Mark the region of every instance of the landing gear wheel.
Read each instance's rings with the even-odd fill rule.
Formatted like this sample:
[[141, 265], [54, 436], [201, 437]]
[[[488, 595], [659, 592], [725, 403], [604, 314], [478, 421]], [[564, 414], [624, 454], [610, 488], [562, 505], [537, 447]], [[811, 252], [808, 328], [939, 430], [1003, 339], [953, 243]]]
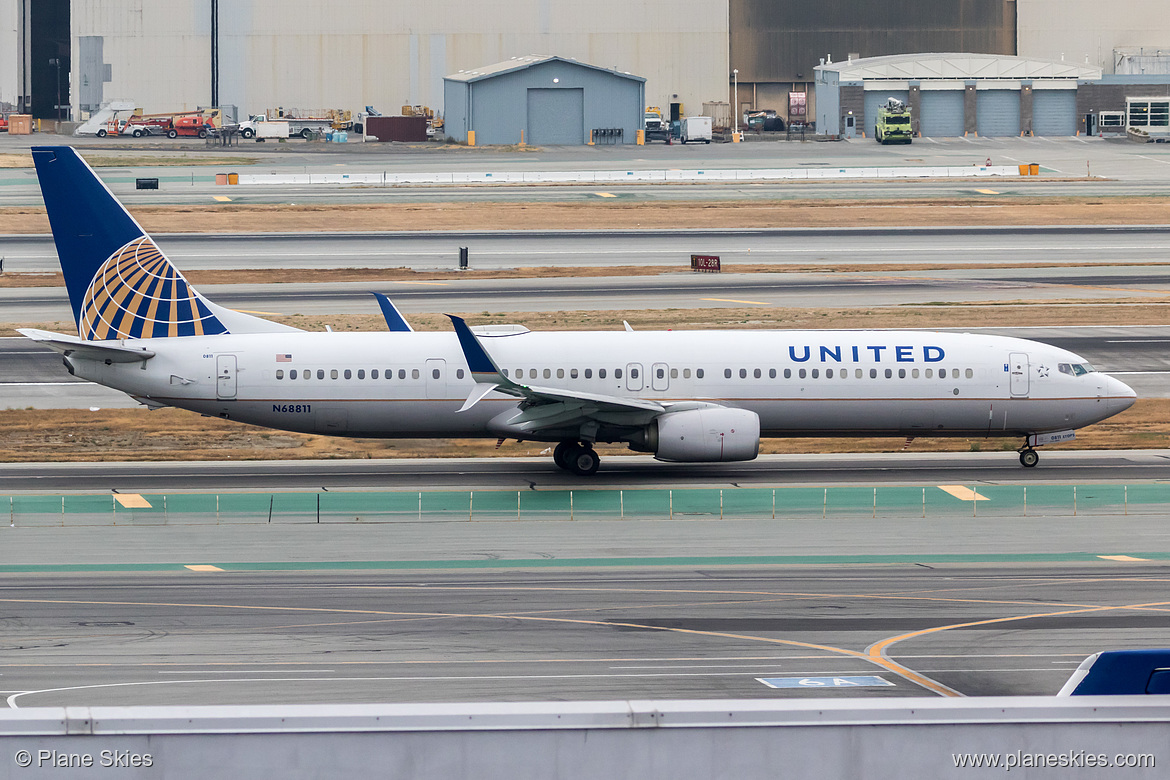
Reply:
[[564, 470], [570, 470], [569, 459], [572, 453], [573, 449], [579, 446], [577, 442], [573, 441], [562, 441], [556, 445], [553, 451], [553, 458], [555, 465]]
[[1034, 467], [1038, 464], [1039, 458], [1039, 454], [1034, 450], [1030, 448], [1020, 451], [1019, 456], [1020, 462], [1023, 466], [1029, 468]]
[[594, 450], [589, 447], [584, 447], [577, 445], [569, 454], [568, 460], [570, 470], [575, 474], [579, 476], [590, 476], [596, 473], [600, 464], [600, 459]]

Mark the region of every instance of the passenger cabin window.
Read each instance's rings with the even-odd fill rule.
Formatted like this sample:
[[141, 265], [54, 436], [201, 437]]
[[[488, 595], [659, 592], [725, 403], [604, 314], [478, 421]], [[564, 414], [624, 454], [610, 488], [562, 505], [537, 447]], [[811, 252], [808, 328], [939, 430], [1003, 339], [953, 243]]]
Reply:
[[806, 378], [806, 369], [802, 368], [800, 369], [799, 370], [799, 378], [803, 379]]
[[969, 368], [968, 367], [965, 371], [965, 376], [968, 380], [969, 379], [973, 378], [973, 369]]
[[724, 377], [730, 379], [732, 376], [732, 371], [730, 368], [726, 369], [725, 368]]
[[319, 380], [323, 380], [325, 375], [325, 373], [323, 369], [318, 369], [317, 372], [317, 377]]
[[360, 381], [361, 380], [365, 378], [365, 373], [366, 373], [364, 369], [359, 369], [357, 372], [357, 377]]
[[683, 368], [683, 378], [688, 380], [691, 376], [691, 369], [687, 368]]
[[[276, 379], [280, 380], [284, 378], [284, 371], [279, 369], [276, 372]], [[295, 378], [295, 372], [292, 372], [292, 378]]]
[[432, 378], [435, 379], [439, 379], [441, 374], [440, 373], [440, 369], [436, 368], [435, 368], [433, 369], [432, 370]]
[[606, 369], [602, 368], [598, 369], [598, 378], [601, 379], [605, 379], [607, 375]]
[[547, 379], [551, 378], [551, 370], [547, 368], [546, 368], [544, 369], [543, 370], [543, 378]]
[[573, 379], [577, 379], [578, 377], [578, 369], [574, 368], [570, 370], [570, 378]]
[[739, 377], [744, 380], [747, 376], [747, 370], [743, 368], [739, 369]]
[[348, 380], [352, 378], [352, 373], [350, 369], [345, 369], [344, 372], [344, 378]]
[[379, 377], [379, 370], [377, 369], [373, 369], [370, 374], [371, 378], [372, 379], [377, 380]]
[[420, 377], [420, 373], [419, 369], [412, 369], [411, 375], [413, 379], [419, 379]]
[[456, 378], [459, 379], [463, 379], [465, 374], [464, 370], [462, 368], [458, 368], [456, 372]]
[[771, 368], [773, 369], [769, 369], [769, 378], [771, 379], [775, 379], [777, 375], [777, 372], [775, 368]]
[[784, 371], [783, 375], [785, 379], [790, 379], [792, 375], [791, 369], [787, 368]]
[[333, 368], [330, 372], [330, 378], [336, 380], [338, 377], [338, 370]]
[[588, 368], [587, 367], [584, 371], [584, 378], [587, 379], [591, 379], [592, 377], [592, 369]]
[[704, 369], [700, 368], [696, 370], [696, 376], [699, 380], [700, 379], [704, 378]]

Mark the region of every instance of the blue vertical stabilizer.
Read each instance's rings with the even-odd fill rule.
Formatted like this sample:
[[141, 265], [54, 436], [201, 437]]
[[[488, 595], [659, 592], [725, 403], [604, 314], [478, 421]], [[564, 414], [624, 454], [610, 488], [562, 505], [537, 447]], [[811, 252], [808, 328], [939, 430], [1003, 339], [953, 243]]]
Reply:
[[269, 332], [295, 329], [222, 308], [201, 297], [72, 147], [32, 147], [33, 157], [79, 335], [90, 341], [221, 334], [231, 332]]

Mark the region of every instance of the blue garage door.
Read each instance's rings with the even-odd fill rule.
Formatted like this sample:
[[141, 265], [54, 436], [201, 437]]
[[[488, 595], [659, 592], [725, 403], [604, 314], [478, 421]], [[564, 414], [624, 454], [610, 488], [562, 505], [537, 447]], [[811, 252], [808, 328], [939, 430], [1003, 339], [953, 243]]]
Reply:
[[864, 103], [865, 116], [863, 128], [869, 138], [874, 138], [876, 122], [879, 109], [892, 97], [908, 104], [908, 91], [866, 91]]
[[528, 93], [527, 120], [529, 143], [545, 145], [584, 145], [583, 88], [529, 88]]
[[1020, 107], [1019, 92], [1015, 90], [983, 90], [977, 92], [977, 131], [980, 136], [1017, 136], [1020, 132]]
[[928, 137], [949, 137], [962, 136], [964, 132], [964, 95], [963, 91], [949, 90], [947, 91], [923, 91], [919, 94], [921, 98], [920, 113], [920, 126], [922, 135]]
[[1077, 123], [1076, 90], [1033, 90], [1033, 135], [1062, 136], [1070, 136], [1076, 133]]

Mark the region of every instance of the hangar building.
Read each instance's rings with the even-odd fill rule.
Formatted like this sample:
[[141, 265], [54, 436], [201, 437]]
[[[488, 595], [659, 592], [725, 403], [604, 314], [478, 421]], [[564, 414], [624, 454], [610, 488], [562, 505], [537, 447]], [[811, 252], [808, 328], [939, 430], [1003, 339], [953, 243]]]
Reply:
[[645, 78], [554, 56], [525, 56], [449, 76], [445, 80], [445, 133], [458, 141], [468, 141], [468, 131], [474, 131], [477, 144], [513, 144], [522, 141], [535, 144], [584, 144], [592, 138], [597, 142], [634, 143], [643, 118]]
[[1170, 94], [1170, 75], [1121, 74], [1105, 75], [1097, 67], [1017, 57], [950, 53], [896, 55], [849, 60], [842, 63], [823, 63], [816, 67], [816, 119], [818, 132], [849, 137], [873, 135], [878, 108], [893, 96], [911, 107], [913, 132], [926, 137], [985, 136], [1069, 136], [1084, 132], [1123, 131], [1126, 126], [1157, 128], [1169, 125], [1165, 97]]

